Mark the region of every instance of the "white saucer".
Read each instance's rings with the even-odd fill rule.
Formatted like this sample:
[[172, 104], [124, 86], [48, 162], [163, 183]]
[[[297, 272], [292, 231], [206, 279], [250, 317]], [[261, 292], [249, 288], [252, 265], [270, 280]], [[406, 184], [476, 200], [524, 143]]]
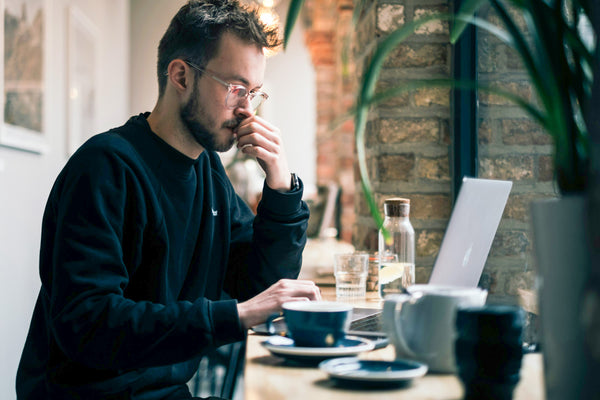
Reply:
[[334, 347], [305, 347], [295, 346], [294, 341], [289, 338], [281, 336], [272, 336], [261, 344], [274, 355], [299, 361], [319, 361], [330, 358], [336, 357], [353, 356], [365, 351], [373, 350], [375, 344], [370, 340], [354, 336], [347, 336], [341, 340], [338, 346]]
[[426, 374], [428, 369], [426, 365], [418, 362], [406, 360], [387, 361], [365, 360], [361, 360], [355, 357], [347, 357], [343, 358], [337, 358], [324, 361], [319, 364], [319, 368], [328, 374], [332, 378], [338, 381], [356, 383], [355, 382], [377, 384], [375, 385], [404, 384], [415, 378], [423, 377]]

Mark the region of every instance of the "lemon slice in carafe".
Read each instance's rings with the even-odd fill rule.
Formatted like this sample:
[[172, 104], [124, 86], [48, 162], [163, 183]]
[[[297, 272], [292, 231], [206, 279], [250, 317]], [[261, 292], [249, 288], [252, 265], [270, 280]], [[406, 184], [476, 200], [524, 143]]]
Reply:
[[397, 279], [402, 278], [404, 271], [404, 263], [389, 263], [381, 267], [379, 274], [379, 283], [383, 285], [390, 283]]

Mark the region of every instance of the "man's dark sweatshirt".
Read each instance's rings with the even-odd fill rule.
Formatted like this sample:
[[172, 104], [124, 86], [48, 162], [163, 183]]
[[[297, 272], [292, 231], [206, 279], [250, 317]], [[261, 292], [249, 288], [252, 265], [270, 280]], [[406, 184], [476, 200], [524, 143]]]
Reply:
[[193, 376], [203, 350], [244, 339], [245, 333], [237, 314], [237, 300], [246, 300], [282, 278], [296, 278], [300, 267], [308, 215], [306, 204], [301, 201], [302, 190], [280, 193], [265, 186], [256, 217], [236, 194], [216, 153], [205, 151], [194, 161], [168, 145], [152, 132], [146, 120], [148, 113], [133, 117], [123, 126], [93, 137], [72, 156], [54, 184], [44, 213], [40, 257], [41, 287], [17, 375], [17, 399], [86, 399], [177, 399], [190, 397], [185, 383]]

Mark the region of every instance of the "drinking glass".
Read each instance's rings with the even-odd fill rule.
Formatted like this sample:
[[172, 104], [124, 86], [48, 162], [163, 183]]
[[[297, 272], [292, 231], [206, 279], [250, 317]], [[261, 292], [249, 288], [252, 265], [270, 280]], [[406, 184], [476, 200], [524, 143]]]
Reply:
[[336, 281], [336, 296], [338, 300], [345, 301], [350, 301], [362, 299], [366, 298], [366, 283], [368, 272], [369, 253], [346, 253], [344, 254], [334, 254], [334, 273]]

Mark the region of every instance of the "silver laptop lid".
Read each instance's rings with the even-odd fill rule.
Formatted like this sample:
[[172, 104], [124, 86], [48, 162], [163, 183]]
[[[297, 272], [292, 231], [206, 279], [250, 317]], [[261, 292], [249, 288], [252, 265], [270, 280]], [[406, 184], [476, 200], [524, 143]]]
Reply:
[[443, 239], [429, 282], [431, 284], [476, 287], [479, 281], [497, 229], [499, 224], [512, 186], [512, 182], [506, 181], [470, 178], [464, 178]]

